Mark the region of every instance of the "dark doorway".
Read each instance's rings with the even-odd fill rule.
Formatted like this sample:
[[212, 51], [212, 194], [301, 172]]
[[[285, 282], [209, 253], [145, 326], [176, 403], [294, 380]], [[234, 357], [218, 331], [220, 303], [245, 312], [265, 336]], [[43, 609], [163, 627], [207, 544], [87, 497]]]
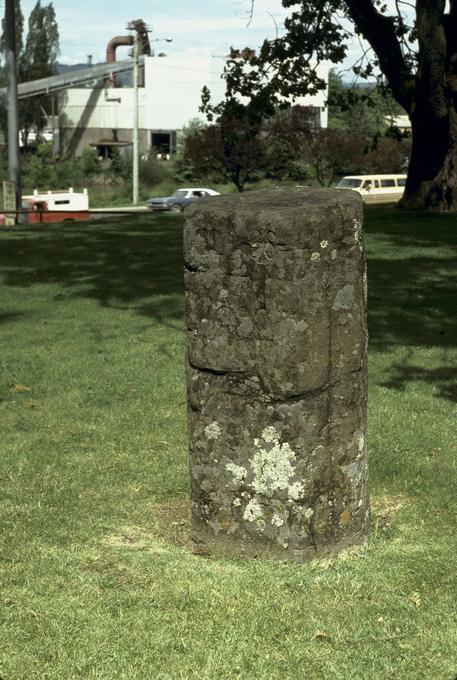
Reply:
[[151, 146], [157, 150], [160, 154], [169, 155], [172, 153], [172, 136], [170, 132], [151, 132]]

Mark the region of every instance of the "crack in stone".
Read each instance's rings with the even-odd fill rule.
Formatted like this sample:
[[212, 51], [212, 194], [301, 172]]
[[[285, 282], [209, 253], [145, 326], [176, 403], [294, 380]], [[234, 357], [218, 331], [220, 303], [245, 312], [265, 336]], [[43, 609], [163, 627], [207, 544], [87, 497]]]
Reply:
[[281, 403], [294, 403], [311, 399], [324, 393], [341, 384], [344, 379], [349, 375], [352, 375], [361, 372], [362, 367], [360, 367], [342, 375], [338, 380], [328, 384], [326, 384], [313, 390], [306, 391], [301, 393], [288, 395], [280, 399], [270, 398], [268, 402], [274, 404]]
[[228, 370], [209, 368], [211, 367], [205, 367], [199, 366], [194, 363], [188, 358], [188, 362], [191, 367], [192, 368], [205, 374], [221, 376], [232, 375], [242, 375], [246, 372], [233, 369]]

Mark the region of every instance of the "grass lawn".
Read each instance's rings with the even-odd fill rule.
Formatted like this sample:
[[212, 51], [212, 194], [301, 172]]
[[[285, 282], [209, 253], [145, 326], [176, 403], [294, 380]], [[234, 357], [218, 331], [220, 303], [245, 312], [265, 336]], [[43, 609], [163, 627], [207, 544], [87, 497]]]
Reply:
[[0, 236], [1, 295], [0, 410], [0, 522], [0, 677], [4, 680], [45, 678], [162, 679], [343, 679], [418, 678], [452, 680], [457, 676], [457, 599], [456, 326], [457, 218], [405, 214], [389, 207], [369, 207], [366, 214], [370, 324], [370, 364], [369, 443], [374, 520], [370, 542], [333, 560], [319, 560], [303, 566], [257, 560], [207, 559], [191, 554], [188, 544], [183, 295], [180, 217], [145, 216], [84, 224], [2, 229]]

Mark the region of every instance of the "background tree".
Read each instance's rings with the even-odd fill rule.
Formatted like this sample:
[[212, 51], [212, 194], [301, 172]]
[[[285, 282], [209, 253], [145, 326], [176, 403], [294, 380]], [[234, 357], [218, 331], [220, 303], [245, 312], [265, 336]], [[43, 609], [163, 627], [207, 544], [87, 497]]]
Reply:
[[202, 130], [205, 126], [204, 122], [199, 118], [192, 118], [183, 128], [177, 139], [177, 150], [173, 160], [174, 160], [175, 177], [177, 182], [187, 182], [187, 180], [192, 180], [195, 174], [195, 171], [190, 157], [185, 155], [187, 146], [187, 142], [193, 135]]
[[[38, 0], [29, 17], [27, 38], [24, 49], [19, 62], [21, 82], [29, 81], [53, 75], [57, 72], [57, 59], [59, 52], [59, 33], [53, 4], [44, 5]], [[34, 129], [39, 136], [46, 122], [45, 112], [50, 114], [52, 106], [52, 96], [40, 95], [22, 100], [20, 110], [20, 126], [22, 133], [24, 146], [26, 147], [30, 130]]]
[[[44, 5], [38, 0], [29, 17], [28, 24], [28, 31], [25, 43], [23, 37], [24, 19], [20, 5], [20, 0], [15, 0], [16, 8], [16, 27], [18, 75], [18, 82], [25, 82], [55, 74], [57, 69], [57, 59], [59, 52], [59, 33], [53, 4]], [[34, 130], [39, 135], [43, 128], [46, 120], [45, 112], [51, 113], [52, 105], [51, 96], [44, 95], [19, 100], [19, 127], [21, 131], [23, 145], [27, 146], [30, 131]], [[0, 116], [0, 125], [4, 131], [6, 127], [6, 113], [2, 110]], [[4, 50], [4, 24], [0, 40], [0, 47], [2, 55]], [[0, 77], [4, 79], [3, 59]]]
[[238, 191], [243, 191], [246, 182], [258, 179], [265, 162], [263, 148], [258, 135], [254, 133], [245, 117], [222, 116], [216, 123], [193, 131], [186, 139], [183, 154], [183, 160], [186, 165], [192, 168], [192, 172], [197, 177], [219, 182], [227, 181], [233, 183]]
[[402, 173], [407, 170], [411, 148], [411, 144], [408, 134], [403, 134], [394, 123], [394, 117], [405, 113], [388, 91], [381, 89], [373, 82], [362, 85], [344, 83], [340, 75], [332, 68], [329, 73], [328, 114], [328, 130], [323, 130], [314, 138], [309, 150], [310, 162], [315, 171], [318, 182], [322, 184], [331, 184], [338, 175], [382, 172]]
[[315, 93], [326, 86], [316, 73], [315, 61], [329, 60], [337, 64], [345, 58], [347, 51], [348, 31], [341, 21], [342, 16], [351, 21], [355, 33], [362, 36], [372, 48], [365, 55], [366, 60], [355, 67], [357, 73], [365, 77], [371, 76], [379, 69], [383, 86], [389, 86], [396, 101], [409, 115], [412, 128], [412, 150], [405, 193], [400, 205], [404, 207], [421, 208], [442, 211], [457, 211], [457, 0], [416, 0], [415, 5], [401, 0], [388, 4], [378, 0], [282, 0], [283, 7], [293, 9], [286, 21], [284, 35], [272, 41], [265, 41], [258, 55], [230, 61], [226, 69], [227, 99], [236, 96], [235, 92], [255, 98], [263, 91], [269, 92], [268, 105], [277, 104], [286, 98]]
[[[15, 12], [15, 17], [16, 47], [18, 55], [22, 54], [23, 46], [23, 40], [24, 18], [21, 8], [20, 4], [20, 0], [14, 0]], [[5, 48], [5, 20], [3, 17], [2, 22], [2, 33], [0, 37], [0, 62], [3, 67], [4, 60], [3, 56]]]
[[279, 111], [264, 118], [258, 112], [254, 101], [247, 106], [238, 102], [225, 102], [223, 106], [216, 109], [220, 112], [215, 123], [204, 127], [197, 127], [187, 135], [184, 143], [183, 160], [196, 176], [214, 181], [228, 181], [234, 184], [238, 191], [243, 191], [246, 183], [258, 180], [264, 177], [279, 179], [303, 177], [303, 171], [300, 167], [306, 140], [310, 134], [310, 111], [304, 107], [294, 107], [287, 111]]
[[379, 87], [375, 80], [364, 85], [344, 82], [341, 75], [332, 68], [329, 72], [328, 97], [328, 128], [346, 133], [361, 135], [370, 145], [376, 139], [389, 133], [393, 126], [394, 117], [405, 114], [405, 112], [393, 98], [389, 90]]
[[265, 173], [266, 177], [279, 180], [303, 180], [309, 177], [309, 168], [307, 162], [307, 149], [315, 134], [313, 110], [307, 107], [297, 105], [285, 110], [279, 110], [264, 122], [262, 136], [265, 152]]
[[316, 132], [307, 144], [306, 155], [307, 160], [313, 171], [313, 178], [322, 186], [331, 186], [338, 176], [346, 174], [357, 174], [362, 173], [365, 144], [363, 137], [356, 134], [342, 134], [341, 130], [322, 129]]

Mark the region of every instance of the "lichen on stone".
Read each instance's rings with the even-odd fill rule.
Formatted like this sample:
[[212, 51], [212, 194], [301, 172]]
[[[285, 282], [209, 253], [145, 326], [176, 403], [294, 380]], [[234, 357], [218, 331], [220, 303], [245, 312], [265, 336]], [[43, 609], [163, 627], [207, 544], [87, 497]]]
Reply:
[[243, 516], [244, 519], [249, 522], [253, 522], [262, 517], [262, 509], [257, 499], [253, 497], [247, 504], [244, 511]]
[[335, 297], [334, 301], [332, 305], [332, 309], [337, 310], [347, 310], [352, 308], [354, 300], [354, 285], [347, 284], [340, 289], [337, 293]]
[[356, 218], [353, 219], [354, 235], [354, 241], [359, 247], [361, 251], [362, 249], [361, 228], [361, 224], [359, 220]]
[[286, 491], [289, 499], [296, 500], [302, 496], [304, 490], [301, 481], [290, 482], [295, 475], [295, 469], [296, 455], [287, 442], [280, 443], [279, 434], [274, 427], [268, 427], [263, 430], [260, 440], [256, 438], [253, 443], [257, 449], [250, 461], [253, 474], [251, 486], [255, 492], [267, 496], [273, 496], [276, 491]]
[[239, 486], [246, 476], [247, 472], [245, 468], [234, 463], [227, 463], [226, 466], [226, 470], [232, 473], [233, 477], [233, 481]]
[[361, 433], [358, 438], [358, 448], [359, 452], [362, 452], [364, 449], [365, 441], [365, 437], [363, 433]]
[[274, 513], [271, 522], [271, 524], [275, 526], [280, 527], [284, 525], [284, 520], [281, 516], [276, 513]]
[[208, 439], [210, 439], [217, 440], [220, 436], [222, 433], [222, 431], [217, 421], [215, 421], [205, 427], [205, 433]]

